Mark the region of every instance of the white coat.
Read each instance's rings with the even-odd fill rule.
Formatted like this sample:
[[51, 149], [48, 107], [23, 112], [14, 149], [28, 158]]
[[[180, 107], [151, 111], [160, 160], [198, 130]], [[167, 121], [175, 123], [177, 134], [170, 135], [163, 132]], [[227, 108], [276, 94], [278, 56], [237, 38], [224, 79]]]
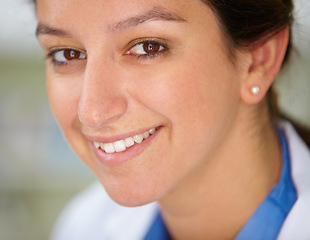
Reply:
[[[73, 200], [63, 212], [52, 233], [51, 240], [83, 240], [87, 239], [96, 240], [142, 240], [146, 234], [158, 210], [158, 206], [155, 202], [141, 207], [129, 208], [121, 206], [112, 201], [105, 192], [99, 183], [96, 183]], [[278, 238], [280, 240], [310, 240], [310, 154], [309, 150], [290, 124], [284, 122], [279, 125], [284, 131], [288, 141], [289, 148], [291, 159], [291, 172], [294, 183], [296, 187], [298, 198], [286, 219], [283, 225]]]

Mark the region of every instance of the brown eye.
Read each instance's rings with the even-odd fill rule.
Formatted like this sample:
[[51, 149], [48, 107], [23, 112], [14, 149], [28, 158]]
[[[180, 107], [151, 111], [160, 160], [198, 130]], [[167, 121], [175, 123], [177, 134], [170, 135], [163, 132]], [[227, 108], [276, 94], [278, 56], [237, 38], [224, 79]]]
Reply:
[[146, 42], [143, 44], [143, 48], [146, 53], [157, 53], [160, 49], [161, 45], [157, 43], [153, 42]]
[[79, 51], [74, 50], [70, 49], [66, 49], [65, 51], [64, 49], [64, 57], [68, 60], [70, 60], [79, 59], [81, 54]]
[[71, 49], [64, 49], [60, 50], [53, 51], [47, 55], [49, 56], [55, 64], [60, 64], [74, 60], [84, 60], [87, 58], [85, 54], [82, 52], [77, 50]]
[[131, 48], [126, 52], [125, 51], [124, 55], [131, 55], [136, 56], [140, 58], [142, 57], [146, 58], [148, 57], [153, 58], [158, 56], [163, 53], [168, 52], [169, 48], [163, 44], [159, 43], [161, 42], [153, 41], [140, 41], [142, 42], [138, 43]]

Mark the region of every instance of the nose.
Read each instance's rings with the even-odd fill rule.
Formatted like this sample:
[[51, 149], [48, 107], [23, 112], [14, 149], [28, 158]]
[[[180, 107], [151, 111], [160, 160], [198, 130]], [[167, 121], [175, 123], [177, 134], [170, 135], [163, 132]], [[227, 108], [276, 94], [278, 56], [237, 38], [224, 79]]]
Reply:
[[78, 109], [78, 116], [81, 122], [86, 126], [90, 128], [100, 128], [117, 120], [127, 111], [127, 103], [125, 91], [122, 90], [122, 79], [120, 79], [120, 75], [114, 67], [108, 64], [103, 64], [99, 61], [92, 61], [88, 60], [81, 89], [81, 94]]

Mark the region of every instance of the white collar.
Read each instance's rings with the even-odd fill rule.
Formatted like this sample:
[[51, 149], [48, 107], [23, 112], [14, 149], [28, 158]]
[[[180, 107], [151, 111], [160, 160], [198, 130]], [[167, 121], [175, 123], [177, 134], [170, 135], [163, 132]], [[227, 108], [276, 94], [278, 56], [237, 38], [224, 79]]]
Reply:
[[291, 240], [295, 239], [302, 240], [310, 239], [310, 153], [308, 148], [305, 144], [297, 134], [292, 125], [286, 122], [280, 122], [279, 127], [283, 129], [287, 138], [290, 152], [291, 162], [291, 172], [292, 176], [296, 189], [298, 197], [297, 201], [292, 208], [283, 225], [278, 238], [280, 240]]

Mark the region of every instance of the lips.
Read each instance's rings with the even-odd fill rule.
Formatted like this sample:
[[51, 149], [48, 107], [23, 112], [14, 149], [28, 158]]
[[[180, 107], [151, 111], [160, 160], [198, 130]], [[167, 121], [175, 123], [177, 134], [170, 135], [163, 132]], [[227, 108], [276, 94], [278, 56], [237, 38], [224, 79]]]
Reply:
[[126, 151], [125, 150], [137, 144], [143, 143], [142, 142], [147, 139], [157, 131], [157, 128], [153, 128], [151, 129], [150, 129], [141, 134], [136, 135], [123, 139], [121, 139], [117, 141], [108, 143], [94, 142], [93, 142], [96, 149], [102, 149], [105, 153], [110, 154]]

